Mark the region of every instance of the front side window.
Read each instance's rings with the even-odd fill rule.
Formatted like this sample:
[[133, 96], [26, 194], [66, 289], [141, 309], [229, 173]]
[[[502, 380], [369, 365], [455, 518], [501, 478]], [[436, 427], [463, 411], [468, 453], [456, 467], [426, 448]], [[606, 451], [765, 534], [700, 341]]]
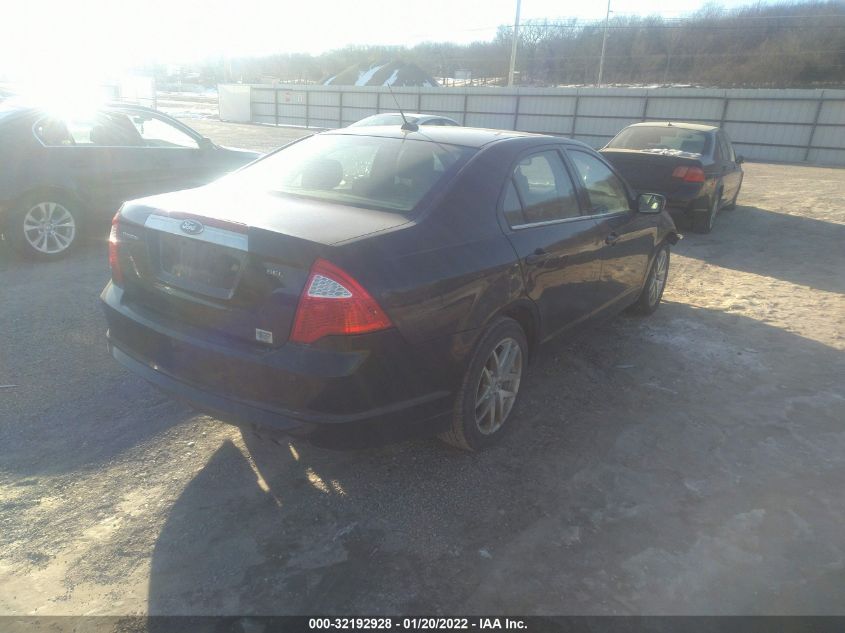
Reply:
[[62, 119], [52, 117], [48, 117], [38, 122], [35, 126], [34, 131], [39, 140], [45, 145], [50, 147], [67, 146], [75, 145], [75, 141], [67, 122]]
[[245, 185], [274, 193], [404, 213], [411, 211], [436, 184], [456, 171], [474, 153], [474, 149], [416, 140], [348, 135], [317, 135], [296, 143], [229, 177], [228, 181], [235, 180]]
[[570, 150], [569, 154], [577, 170], [582, 183], [587, 192], [589, 197], [592, 214], [603, 214], [630, 210], [630, 204], [625, 186], [606, 164], [599, 159], [585, 152], [576, 150]]
[[556, 151], [547, 151], [528, 156], [520, 160], [513, 172], [513, 182], [522, 204], [523, 215], [527, 224], [577, 217], [581, 214], [575, 189], [559, 155]]

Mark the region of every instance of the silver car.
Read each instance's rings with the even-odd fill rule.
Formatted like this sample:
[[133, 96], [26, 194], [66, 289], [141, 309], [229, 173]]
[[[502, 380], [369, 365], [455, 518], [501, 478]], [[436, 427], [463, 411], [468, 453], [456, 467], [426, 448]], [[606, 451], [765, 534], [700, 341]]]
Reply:
[[[404, 122], [401, 113], [383, 113], [370, 116], [353, 123], [348, 127], [373, 126], [379, 126], [400, 125]], [[409, 123], [418, 125], [449, 126], [461, 126], [458, 122], [448, 117], [437, 115], [433, 115], [417, 113], [405, 113], [405, 117]]]

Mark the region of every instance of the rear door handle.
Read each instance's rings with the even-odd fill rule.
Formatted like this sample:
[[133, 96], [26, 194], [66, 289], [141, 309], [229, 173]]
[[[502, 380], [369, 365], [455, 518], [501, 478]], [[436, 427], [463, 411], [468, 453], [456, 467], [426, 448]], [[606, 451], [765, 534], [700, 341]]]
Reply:
[[529, 265], [534, 265], [539, 264], [551, 258], [552, 254], [548, 252], [541, 248], [537, 248], [533, 253], [525, 257], [525, 263]]
[[616, 244], [620, 238], [620, 236], [615, 232], [610, 233], [605, 239], [605, 243], [608, 245], [612, 246]]

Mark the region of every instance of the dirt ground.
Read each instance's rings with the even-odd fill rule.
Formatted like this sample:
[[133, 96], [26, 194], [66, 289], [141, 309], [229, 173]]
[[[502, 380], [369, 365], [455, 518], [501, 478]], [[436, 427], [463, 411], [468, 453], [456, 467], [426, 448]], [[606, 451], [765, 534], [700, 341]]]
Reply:
[[[842, 201], [845, 170], [749, 163], [738, 209], [722, 213], [711, 236], [689, 235], [674, 250], [664, 305], [649, 319], [622, 317], [544, 347], [532, 365], [514, 421], [520, 426], [505, 444], [482, 454], [466, 455], [429, 440], [340, 453], [293, 441], [284, 446], [267, 444], [175, 402], [124, 370], [107, 355], [98, 294], [109, 277], [104, 243], [93, 243], [59, 264], [33, 264], [0, 256], [0, 614], [289, 614], [293, 613], [488, 614], [845, 614], [845, 212]], [[191, 119], [191, 124], [221, 143], [266, 150], [285, 142], [295, 131]]]

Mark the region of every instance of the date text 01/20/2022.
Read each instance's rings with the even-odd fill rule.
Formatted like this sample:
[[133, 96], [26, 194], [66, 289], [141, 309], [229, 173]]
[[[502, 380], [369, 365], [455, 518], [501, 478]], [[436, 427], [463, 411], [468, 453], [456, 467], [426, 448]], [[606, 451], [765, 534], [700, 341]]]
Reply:
[[519, 630], [526, 629], [526, 624], [524, 620], [516, 618], [427, 618], [423, 617], [407, 618], [378, 617], [376, 618], [310, 618], [308, 624], [310, 630], [388, 630], [392, 629], [415, 630]]

